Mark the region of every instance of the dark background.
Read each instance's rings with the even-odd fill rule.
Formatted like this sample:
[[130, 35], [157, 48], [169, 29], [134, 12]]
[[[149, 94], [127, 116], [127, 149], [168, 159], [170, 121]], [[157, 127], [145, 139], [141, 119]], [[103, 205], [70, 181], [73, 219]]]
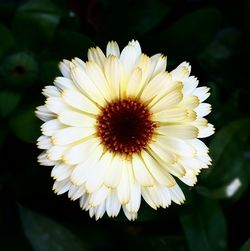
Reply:
[[[249, 200], [250, 120], [249, 113], [250, 90], [249, 86], [250, 30], [250, 1], [154, 0], [135, 1], [95, 0], [82, 1], [72, 0], [53, 0], [9, 1], [0, 1], [0, 148], [1, 158], [0, 181], [0, 251], [48, 251], [115, 250], [218, 251], [235, 250], [250, 251], [249, 230]], [[209, 100], [213, 107], [209, 120], [216, 126], [216, 134], [205, 142], [209, 145], [213, 164], [211, 168], [202, 172], [195, 187], [182, 186], [187, 199], [185, 204], [181, 206], [173, 205], [166, 209], [155, 211], [143, 202], [137, 222], [129, 222], [121, 213], [116, 220], [105, 217], [97, 222], [89, 217], [87, 212], [81, 211], [77, 202], [71, 202], [66, 195], [56, 196], [52, 191], [53, 180], [50, 176], [51, 167], [38, 166], [36, 159], [39, 152], [35, 145], [41, 123], [34, 115], [34, 108], [45, 101], [41, 94], [41, 89], [46, 85], [52, 84], [54, 77], [59, 74], [57, 66], [59, 61], [65, 58], [70, 59], [75, 56], [86, 59], [87, 48], [96, 44], [104, 50], [108, 40], [116, 40], [122, 48], [133, 38], [138, 39], [144, 52], [150, 55], [161, 52], [168, 56], [168, 69], [172, 69], [184, 60], [192, 64], [192, 73], [198, 77], [201, 83], [210, 87], [212, 94]], [[241, 184], [232, 196], [227, 196], [226, 189], [236, 178]]]

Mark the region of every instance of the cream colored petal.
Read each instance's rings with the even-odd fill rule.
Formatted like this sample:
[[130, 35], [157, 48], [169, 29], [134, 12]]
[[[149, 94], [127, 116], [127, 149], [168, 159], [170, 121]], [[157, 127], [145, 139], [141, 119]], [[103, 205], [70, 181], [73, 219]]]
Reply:
[[142, 70], [139, 68], [137, 68], [133, 71], [132, 71], [131, 75], [128, 80], [125, 92], [127, 97], [136, 97], [140, 90], [143, 82], [142, 81]]
[[67, 127], [59, 130], [55, 132], [52, 138], [54, 144], [57, 145], [65, 145], [70, 144], [74, 142], [82, 140], [94, 134], [95, 132], [95, 128], [91, 127], [87, 128], [71, 127]]
[[43, 105], [44, 106], [38, 106], [36, 109], [35, 113], [38, 118], [45, 122], [49, 120], [54, 119], [56, 115], [53, 113], [49, 111], [47, 107]]
[[73, 199], [73, 201], [78, 199], [84, 195], [85, 194], [85, 190], [84, 186], [76, 186], [72, 184], [68, 192], [68, 196], [72, 201]]
[[145, 151], [144, 150], [141, 154], [142, 158], [144, 162], [151, 174], [160, 184], [170, 187], [174, 185], [175, 183], [175, 181], [173, 177], [165, 170], [162, 167], [152, 156]]
[[53, 187], [53, 191], [58, 195], [60, 195], [66, 192], [70, 189], [71, 185], [71, 182], [67, 179], [60, 181], [55, 181]]
[[46, 97], [51, 97], [49, 96], [54, 97], [60, 97], [60, 92], [57, 87], [49, 85], [50, 86], [44, 86], [46, 87], [42, 90], [42, 94]]
[[144, 102], [148, 102], [152, 100], [153, 98], [163, 91], [165, 91], [169, 86], [172, 80], [168, 73], [164, 72], [162, 72], [155, 76], [145, 87], [140, 95], [140, 97]]
[[166, 70], [167, 62], [167, 57], [162, 55], [163, 54], [156, 54], [154, 55], [150, 58], [151, 64], [152, 69], [153, 67], [152, 76], [152, 77], [160, 73], [160, 72], [164, 72]]
[[77, 67], [79, 67], [85, 69], [86, 65], [86, 63], [84, 61], [77, 57], [74, 58], [74, 60], [73, 58], [71, 62]]
[[148, 170], [147, 169], [147, 168], [142, 160], [139, 155], [135, 154], [133, 156], [132, 162], [132, 166], [135, 178], [138, 183], [142, 186], [153, 186], [155, 182], [152, 176]]
[[96, 119], [83, 113], [71, 111], [67, 111], [59, 113], [58, 118], [58, 119], [62, 124], [75, 127], [94, 127], [96, 122]]
[[[91, 172], [86, 182], [85, 186], [86, 190], [88, 193], [92, 193], [99, 189], [104, 182], [105, 175], [109, 166], [111, 162], [113, 157], [110, 153], [107, 152], [101, 156], [98, 160], [97, 164], [92, 167]], [[95, 151], [95, 149], [92, 150]]]
[[73, 79], [75, 84], [84, 95], [88, 97], [95, 102], [101, 106], [104, 106], [106, 103], [105, 98], [96, 85], [89, 77], [85, 70], [79, 67], [76, 67], [72, 68], [72, 79]]
[[120, 57], [120, 59], [123, 64], [126, 76], [128, 76], [130, 75], [133, 68], [134, 68], [137, 61], [141, 53], [141, 49], [139, 44], [138, 41], [134, 41], [134, 40], [130, 42], [129, 43], [122, 51]]
[[66, 89], [71, 89], [75, 90], [77, 89], [73, 81], [70, 79], [63, 77], [56, 77], [54, 81], [54, 85], [62, 91]]
[[141, 190], [142, 196], [143, 198], [149, 206], [156, 210], [157, 210], [158, 202], [157, 198], [158, 197], [152, 196], [151, 190], [152, 192], [152, 187], [142, 187]]
[[52, 147], [52, 145], [51, 138], [47, 136], [41, 135], [43, 136], [40, 136], [37, 140], [37, 147], [40, 149], [50, 149], [48, 148]]
[[178, 123], [179, 122], [183, 122], [187, 120], [189, 115], [188, 110], [184, 108], [174, 108], [172, 109], [167, 109], [160, 111], [162, 112], [153, 113], [152, 117], [153, 121], [158, 122], [160, 122], [161, 126], [163, 124], [174, 122]]
[[[139, 209], [141, 202], [141, 188], [139, 184], [130, 178], [130, 199], [129, 201], [125, 206], [128, 212], [133, 213], [137, 213]], [[133, 175], [132, 173], [131, 175]]]
[[188, 62], [184, 62], [180, 64], [177, 68], [172, 71], [171, 70], [171, 75], [174, 80], [179, 81], [183, 81], [187, 79], [188, 78], [191, 71], [191, 67]]
[[130, 198], [130, 194], [129, 177], [129, 172], [128, 170], [132, 168], [131, 163], [128, 161], [124, 160], [123, 162], [122, 160], [122, 173], [120, 182], [117, 187], [117, 195], [119, 200], [121, 204], [127, 204]]
[[63, 146], [52, 146], [51, 148], [47, 150], [47, 155], [50, 160], [52, 160], [56, 161], [61, 160], [61, 159], [63, 155], [63, 154], [67, 148]]
[[120, 156], [118, 156], [114, 155], [111, 161], [108, 166], [107, 166], [105, 175], [104, 179], [104, 185], [110, 188], [116, 188], [120, 182], [121, 181], [123, 165], [122, 161]]
[[197, 116], [202, 117], [203, 117], [209, 114], [210, 113], [212, 108], [210, 104], [206, 103], [202, 103], [196, 108], [195, 109], [196, 114], [197, 112]]
[[212, 124], [208, 123], [207, 127], [198, 128], [200, 129], [199, 130], [198, 138], [203, 138], [211, 136], [213, 133], [214, 135], [215, 130], [214, 126]]
[[202, 102], [207, 99], [210, 95], [209, 90], [211, 89], [207, 87], [199, 87], [195, 89], [193, 93], [193, 95], [197, 96], [198, 97], [200, 102]]
[[92, 61], [90, 61], [86, 63], [86, 67], [85, 71], [89, 78], [93, 83], [102, 95], [106, 100], [110, 100], [112, 97], [112, 93], [110, 88], [109, 87], [103, 72], [99, 66], [94, 62]]
[[63, 76], [67, 78], [71, 78], [70, 69], [69, 64], [70, 66], [70, 62], [69, 60], [65, 60], [65, 59], [59, 63], [59, 68]]
[[98, 206], [100, 204], [106, 199], [110, 192], [110, 188], [108, 188], [104, 186], [102, 186], [99, 190], [94, 193], [90, 195], [89, 204], [92, 207]]
[[50, 97], [45, 101], [45, 105], [46, 107], [50, 112], [58, 114], [59, 113], [66, 110], [69, 110], [70, 108], [71, 107], [67, 106], [61, 97]]
[[80, 163], [85, 161], [92, 153], [93, 151], [96, 155], [97, 160], [98, 159], [102, 153], [103, 151], [102, 147], [98, 144], [101, 144], [98, 142], [100, 141], [95, 138], [91, 138], [79, 144], [77, 144], [69, 148], [70, 149], [66, 152], [64, 154], [63, 158], [66, 163], [71, 165]]
[[93, 61], [97, 64], [102, 68], [104, 65], [106, 58], [104, 54], [100, 48], [98, 47], [94, 48], [90, 48], [88, 51], [88, 59], [89, 61]]
[[49, 160], [47, 155], [46, 151], [44, 151], [38, 156], [38, 160], [37, 158], [39, 164], [45, 166], [53, 166], [57, 164], [57, 162], [55, 161]]
[[108, 42], [106, 49], [106, 56], [108, 57], [110, 55], [116, 56], [118, 59], [120, 56], [120, 50], [118, 45], [117, 42], [113, 41], [109, 41], [111, 42]]
[[72, 90], [65, 90], [62, 94], [62, 98], [66, 103], [67, 104], [74, 108], [79, 110], [88, 114], [97, 114], [100, 112], [100, 108], [99, 110], [98, 106], [85, 96], [76, 91]]
[[111, 92], [110, 94], [112, 99], [118, 99], [120, 96], [120, 87], [123, 83], [123, 72], [122, 67], [118, 58], [112, 55], [110, 55], [107, 60], [104, 67], [105, 76], [109, 85]]
[[187, 125], [165, 125], [163, 126], [159, 126], [161, 127], [157, 128], [157, 132], [168, 137], [173, 138], [188, 139], [192, 139], [197, 138], [198, 134], [199, 133], [197, 128], [195, 126]]
[[127, 210], [126, 205], [124, 205], [122, 206], [123, 210], [123, 211], [128, 220], [133, 221], [137, 219], [137, 213], [132, 212], [132, 213]]
[[201, 156], [206, 155], [208, 154], [209, 150], [207, 146], [202, 141], [198, 139], [194, 139], [192, 140], [188, 140], [187, 143], [191, 145], [195, 152], [195, 155]]
[[52, 177], [58, 181], [61, 181], [66, 179], [70, 177], [73, 169], [72, 166], [66, 165], [62, 163], [60, 163], [53, 167], [51, 174]]
[[105, 201], [102, 202], [102, 203], [95, 207], [95, 220], [97, 220], [103, 217], [104, 213], [105, 213], [106, 209]]
[[116, 217], [118, 214], [121, 208], [121, 205], [118, 199], [116, 191], [114, 189], [112, 190], [111, 190], [106, 200], [106, 211], [109, 217]]
[[194, 76], [189, 76], [188, 78], [183, 81], [183, 93], [184, 95], [188, 95], [192, 94], [195, 89], [198, 85], [199, 83], [198, 79]]
[[59, 130], [64, 128], [65, 127], [59, 120], [55, 119], [47, 121], [43, 125], [42, 123], [41, 129], [42, 133], [47, 136], [51, 136]]
[[179, 104], [181, 101], [183, 97], [183, 95], [181, 91], [177, 89], [169, 93], [157, 102], [151, 107], [150, 106], [150, 110], [154, 113], [160, 112], [164, 110], [172, 107]]
[[170, 193], [171, 197], [171, 198], [176, 204], [180, 204], [184, 203], [185, 197], [182, 191], [178, 185], [177, 183], [174, 187], [169, 188]]
[[180, 107], [184, 107], [189, 109], [193, 109], [199, 106], [200, 103], [198, 97], [193, 95], [189, 95], [187, 96], [183, 96], [183, 98], [179, 105]]
[[[190, 143], [185, 140], [174, 138], [170, 138], [166, 136], [159, 135], [157, 139], [157, 143], [159, 143], [163, 146], [165, 146], [165, 149], [174, 153], [181, 156], [189, 156], [193, 157], [196, 153], [196, 148], [193, 147]], [[192, 141], [191, 139], [190, 142]], [[196, 140], [195, 138], [194, 140]]]

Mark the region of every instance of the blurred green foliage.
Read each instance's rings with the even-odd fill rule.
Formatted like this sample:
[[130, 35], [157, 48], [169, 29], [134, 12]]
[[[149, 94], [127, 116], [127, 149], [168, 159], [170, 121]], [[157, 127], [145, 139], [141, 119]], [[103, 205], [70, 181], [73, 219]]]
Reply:
[[[250, 2], [245, 0], [236, 1], [182, 0], [119, 0], [38, 0], [24, 1], [0, 1], [0, 138], [2, 162], [0, 172], [0, 250], [8, 251], [23, 250], [27, 251], [130, 250], [202, 251], [250, 250], [249, 233], [249, 193], [250, 125], [249, 108], [250, 92], [248, 76], [248, 64], [242, 62], [250, 57]], [[199, 77], [200, 81], [210, 86], [212, 94], [209, 101], [213, 107], [213, 111], [209, 118], [218, 131], [208, 142], [213, 164], [208, 170], [202, 172], [198, 179], [198, 184], [193, 188], [183, 187], [187, 200], [183, 206], [172, 205], [169, 209], [154, 211], [143, 203], [137, 222], [128, 222], [122, 215], [115, 219], [105, 218], [97, 222], [80, 210], [77, 203], [73, 203], [64, 196], [53, 195], [49, 168], [37, 166], [36, 158], [39, 152], [36, 148], [35, 142], [40, 133], [39, 129], [40, 123], [34, 116], [34, 109], [44, 101], [40, 90], [46, 85], [51, 84], [58, 73], [58, 62], [64, 58], [70, 59], [76, 56], [85, 59], [88, 48], [96, 44], [103, 48], [109, 40], [117, 40], [122, 47], [132, 38], [139, 39], [144, 51], [149, 54], [162, 53], [167, 54], [169, 69], [178, 65], [182, 60], [191, 62], [194, 74]]]

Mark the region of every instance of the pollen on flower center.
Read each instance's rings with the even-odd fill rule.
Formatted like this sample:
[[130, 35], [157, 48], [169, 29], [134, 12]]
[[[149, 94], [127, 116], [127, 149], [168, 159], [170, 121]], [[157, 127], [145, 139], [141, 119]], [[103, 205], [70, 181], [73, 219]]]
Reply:
[[143, 103], [133, 99], [125, 99], [121, 100], [117, 100], [110, 103], [103, 109], [101, 114], [97, 117], [97, 134], [100, 138], [102, 143], [108, 150], [113, 152], [130, 156], [134, 153], [141, 152], [147, 145], [152, 138], [156, 125], [151, 119], [150, 112], [146, 106]]

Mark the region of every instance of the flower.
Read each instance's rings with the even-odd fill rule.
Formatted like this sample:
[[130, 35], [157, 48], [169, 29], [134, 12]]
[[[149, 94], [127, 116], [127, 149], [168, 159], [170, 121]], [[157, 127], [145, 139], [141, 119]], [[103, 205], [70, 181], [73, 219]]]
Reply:
[[211, 112], [211, 105], [203, 102], [209, 95], [209, 87], [197, 87], [199, 81], [194, 76], [190, 76], [191, 67], [186, 61], [170, 72], [166, 71], [166, 57], [160, 54], [149, 57], [141, 52], [140, 42], [132, 40], [120, 53], [117, 43], [113, 41], [108, 43], [105, 55], [99, 47], [89, 49], [87, 63], [76, 57], [72, 61], [64, 60], [60, 63], [59, 67], [63, 76], [55, 78], [54, 85], [44, 87], [43, 93], [46, 98], [45, 105], [37, 107], [36, 115], [45, 122], [41, 127], [43, 135], [38, 138], [38, 147], [45, 150], [37, 159], [43, 165], [54, 166], [51, 174], [55, 181], [53, 189], [58, 195], [68, 192], [68, 196], [73, 200], [79, 199], [81, 208], [89, 211], [90, 216], [98, 219], [103, 216], [105, 212], [111, 217], [117, 216], [122, 206], [124, 213], [129, 220], [135, 220], [141, 203], [141, 197], [154, 209], [161, 207], [166, 208], [173, 202], [180, 204], [185, 200], [184, 194], [176, 182], [175, 176], [189, 186], [193, 186], [201, 169], [208, 168], [211, 162], [206, 145], [199, 138], [207, 137], [214, 133], [214, 128], [204, 117]]

